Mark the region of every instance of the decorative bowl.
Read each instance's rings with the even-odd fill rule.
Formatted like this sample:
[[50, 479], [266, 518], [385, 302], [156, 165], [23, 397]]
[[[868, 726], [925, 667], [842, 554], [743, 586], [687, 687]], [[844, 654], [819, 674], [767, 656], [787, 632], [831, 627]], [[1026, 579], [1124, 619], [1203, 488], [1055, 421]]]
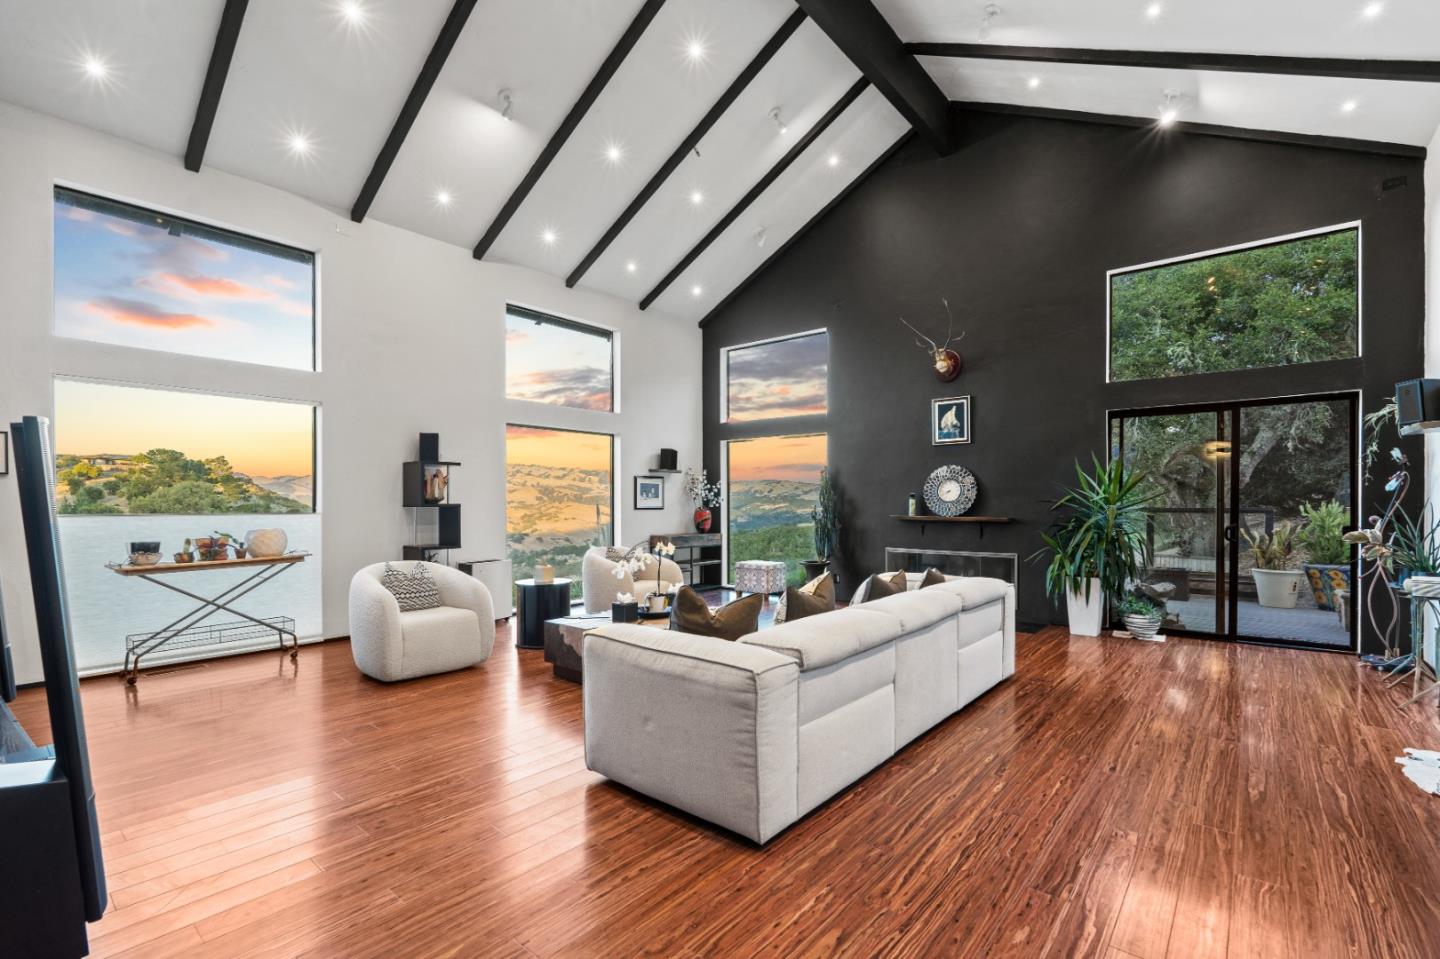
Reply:
[[132, 552], [129, 556], [129, 565], [134, 566], [152, 566], [158, 564], [162, 558], [162, 554], [157, 551], [146, 551], [142, 552]]
[[244, 538], [248, 555], [254, 558], [272, 558], [284, 555], [288, 544], [288, 537], [282, 528], [249, 530]]

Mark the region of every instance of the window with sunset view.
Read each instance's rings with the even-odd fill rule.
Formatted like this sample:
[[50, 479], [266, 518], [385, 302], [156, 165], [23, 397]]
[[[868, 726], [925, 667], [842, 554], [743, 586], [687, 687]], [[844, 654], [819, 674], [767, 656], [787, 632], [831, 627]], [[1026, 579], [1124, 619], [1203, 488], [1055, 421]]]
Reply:
[[514, 399], [605, 412], [614, 410], [613, 335], [607, 331], [511, 305], [506, 310], [506, 397]]
[[786, 562], [790, 585], [799, 585], [806, 581], [801, 561], [815, 558], [811, 510], [818, 500], [820, 473], [827, 463], [828, 441], [826, 434], [737, 439], [727, 443], [728, 559], [727, 582], [734, 582], [734, 563], [743, 560], [778, 560]]
[[820, 331], [756, 344], [733, 347], [723, 351], [725, 384], [725, 413], [723, 419], [727, 422], [746, 422], [770, 419], [824, 415], [828, 407], [828, 332]]
[[188, 355], [305, 370], [315, 369], [315, 256], [311, 253], [57, 186], [53, 203], [55, 332], [61, 336]]
[[506, 427], [507, 523], [507, 548], [517, 578], [528, 578], [537, 564], [553, 565], [557, 576], [571, 578], [571, 600], [581, 599], [581, 561], [589, 547], [614, 545], [613, 509], [614, 495], [613, 475], [614, 441], [611, 435], [512, 424]]
[[[236, 607], [260, 618], [280, 614], [295, 617], [300, 636], [321, 634], [320, 571], [320, 517], [316, 514], [315, 477], [316, 408], [312, 405], [57, 378], [54, 382], [56, 492], [68, 598], [81, 670], [106, 670], [122, 661], [124, 634], [158, 628], [188, 607], [185, 600], [111, 574], [105, 564], [125, 560], [131, 542], [158, 542], [165, 562], [184, 549], [185, 541], [225, 533], [242, 543], [249, 530], [278, 527], [286, 531], [290, 549], [310, 552], [311, 559], [263, 590], [241, 599]], [[206, 575], [236, 577], [244, 571], [225, 571]]]

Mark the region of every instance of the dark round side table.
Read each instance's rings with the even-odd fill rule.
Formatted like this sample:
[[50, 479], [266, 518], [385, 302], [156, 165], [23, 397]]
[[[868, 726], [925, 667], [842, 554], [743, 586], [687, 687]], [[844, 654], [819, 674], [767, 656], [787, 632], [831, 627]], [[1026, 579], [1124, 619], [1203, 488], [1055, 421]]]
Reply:
[[516, 631], [516, 647], [522, 649], [544, 649], [544, 625], [547, 620], [569, 616], [571, 612], [570, 588], [571, 580], [567, 578], [557, 578], [550, 582], [542, 583], [529, 578], [516, 581], [517, 592], [516, 613], [518, 621]]

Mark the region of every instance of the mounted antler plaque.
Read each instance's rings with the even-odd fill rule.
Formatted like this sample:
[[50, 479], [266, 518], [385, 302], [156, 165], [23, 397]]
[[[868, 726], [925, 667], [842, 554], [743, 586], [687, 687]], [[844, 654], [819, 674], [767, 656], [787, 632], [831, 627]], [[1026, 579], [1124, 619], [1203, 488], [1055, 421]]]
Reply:
[[938, 381], [946, 383], [954, 381], [960, 374], [963, 362], [961, 355], [950, 347], [951, 342], [958, 342], [964, 338], [965, 330], [957, 338], [953, 331], [953, 319], [947, 299], [942, 299], [948, 318], [947, 337], [943, 344], [939, 343], [925, 335], [901, 316], [900, 321], [920, 338], [915, 344], [931, 355], [934, 371]]

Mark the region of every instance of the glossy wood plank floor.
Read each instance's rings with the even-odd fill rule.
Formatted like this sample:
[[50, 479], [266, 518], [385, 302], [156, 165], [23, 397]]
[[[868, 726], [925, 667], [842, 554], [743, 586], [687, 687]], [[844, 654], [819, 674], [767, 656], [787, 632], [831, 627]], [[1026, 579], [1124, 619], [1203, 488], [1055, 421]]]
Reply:
[[[113, 678], [83, 683], [113, 907], [92, 932], [97, 955], [138, 957], [339, 956], [1100, 956], [1108, 958], [1440, 956], [1440, 799], [1423, 795], [1391, 763], [1404, 745], [1440, 748], [1435, 708], [1396, 709], [1377, 677], [1338, 655], [1176, 640], [1160, 645], [1049, 633], [1020, 637], [1018, 674], [761, 850], [604, 781], [583, 769], [579, 688], [553, 679], [537, 652], [517, 652], [503, 631], [492, 660], [479, 669], [387, 687], [360, 678], [344, 642], [303, 649], [297, 668], [278, 655], [254, 655], [142, 678], [134, 698]], [[43, 729], [42, 696], [29, 690], [16, 710], [30, 729]]]

